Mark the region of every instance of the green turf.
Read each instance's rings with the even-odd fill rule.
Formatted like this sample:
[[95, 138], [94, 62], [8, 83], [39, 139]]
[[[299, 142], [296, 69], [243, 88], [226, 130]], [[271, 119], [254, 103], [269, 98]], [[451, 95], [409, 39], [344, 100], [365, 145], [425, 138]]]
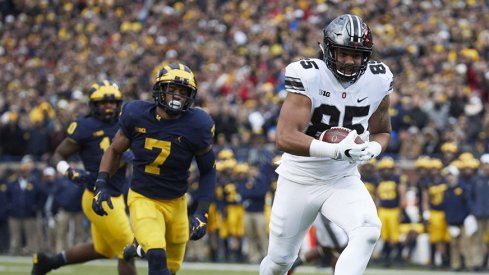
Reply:
[[[183, 267], [178, 273], [178, 275], [227, 275], [231, 274], [236, 275], [258, 275], [258, 265], [220, 264], [198, 263], [184, 263]], [[76, 265], [65, 266], [48, 274], [69, 275], [84, 275], [88, 274], [93, 275], [118, 275], [116, 268], [116, 260], [102, 260], [100, 261], [93, 261], [88, 263]], [[31, 266], [31, 261], [30, 257], [8, 257], [0, 256], [0, 275], [11, 275], [30, 274]], [[474, 274], [472, 273], [456, 273], [427, 270], [423, 268], [410, 267], [406, 269], [398, 269], [394, 268], [390, 269], [368, 268], [364, 275], [448, 275], [452, 274], [463, 275]], [[310, 266], [298, 268], [294, 275], [322, 275], [331, 274], [330, 269], [320, 269]], [[141, 275], [147, 274], [146, 262], [137, 260], [138, 274]]]

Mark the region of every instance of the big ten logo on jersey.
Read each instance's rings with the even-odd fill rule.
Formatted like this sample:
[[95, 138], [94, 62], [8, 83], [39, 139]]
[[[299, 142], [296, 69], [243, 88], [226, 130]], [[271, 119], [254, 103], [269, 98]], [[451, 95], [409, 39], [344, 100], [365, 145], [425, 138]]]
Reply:
[[[331, 96], [331, 92], [319, 89], [319, 95], [327, 97], [330, 97]], [[346, 92], [342, 92], [341, 94], [341, 98], [345, 99], [347, 94]]]
[[332, 94], [328, 91], [322, 90], [320, 88], [319, 93], [319, 95], [327, 97], [330, 97], [331, 95]]

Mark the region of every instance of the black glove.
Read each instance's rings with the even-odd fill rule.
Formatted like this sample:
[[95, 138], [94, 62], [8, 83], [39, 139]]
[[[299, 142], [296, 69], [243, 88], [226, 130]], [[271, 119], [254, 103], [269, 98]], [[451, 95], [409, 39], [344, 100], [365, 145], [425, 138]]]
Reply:
[[104, 210], [102, 203], [103, 204], [104, 200], [110, 208], [111, 209], [113, 209], [113, 205], [111, 201], [111, 198], [110, 193], [108, 189], [108, 185], [107, 180], [108, 182], [109, 177], [108, 173], [104, 172], [100, 172], [96, 181], [95, 186], [94, 195], [95, 193], [92, 203], [92, 209], [97, 215], [104, 216], [109, 214]]
[[86, 184], [90, 181], [90, 173], [84, 170], [80, 169], [74, 169], [71, 167], [70, 167], [66, 170], [65, 174], [70, 180], [77, 184], [82, 186]]
[[190, 240], [196, 240], [200, 239], [206, 234], [207, 226], [207, 213], [195, 213], [192, 217], [190, 221]]

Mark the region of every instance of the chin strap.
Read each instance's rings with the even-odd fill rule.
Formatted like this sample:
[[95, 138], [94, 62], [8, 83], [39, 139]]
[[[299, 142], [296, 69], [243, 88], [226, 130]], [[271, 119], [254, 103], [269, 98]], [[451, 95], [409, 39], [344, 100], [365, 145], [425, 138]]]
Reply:
[[324, 56], [325, 52], [325, 51], [323, 46], [319, 41], [318, 44]]

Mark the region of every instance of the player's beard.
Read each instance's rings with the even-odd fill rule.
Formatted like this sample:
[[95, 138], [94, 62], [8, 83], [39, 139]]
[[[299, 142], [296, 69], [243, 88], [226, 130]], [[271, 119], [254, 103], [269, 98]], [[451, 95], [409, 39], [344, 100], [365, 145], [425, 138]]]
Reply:
[[357, 75], [360, 69], [360, 67], [359, 65], [349, 64], [345, 64], [337, 62], [336, 65], [336, 69], [337, 73], [345, 77], [353, 77]]

